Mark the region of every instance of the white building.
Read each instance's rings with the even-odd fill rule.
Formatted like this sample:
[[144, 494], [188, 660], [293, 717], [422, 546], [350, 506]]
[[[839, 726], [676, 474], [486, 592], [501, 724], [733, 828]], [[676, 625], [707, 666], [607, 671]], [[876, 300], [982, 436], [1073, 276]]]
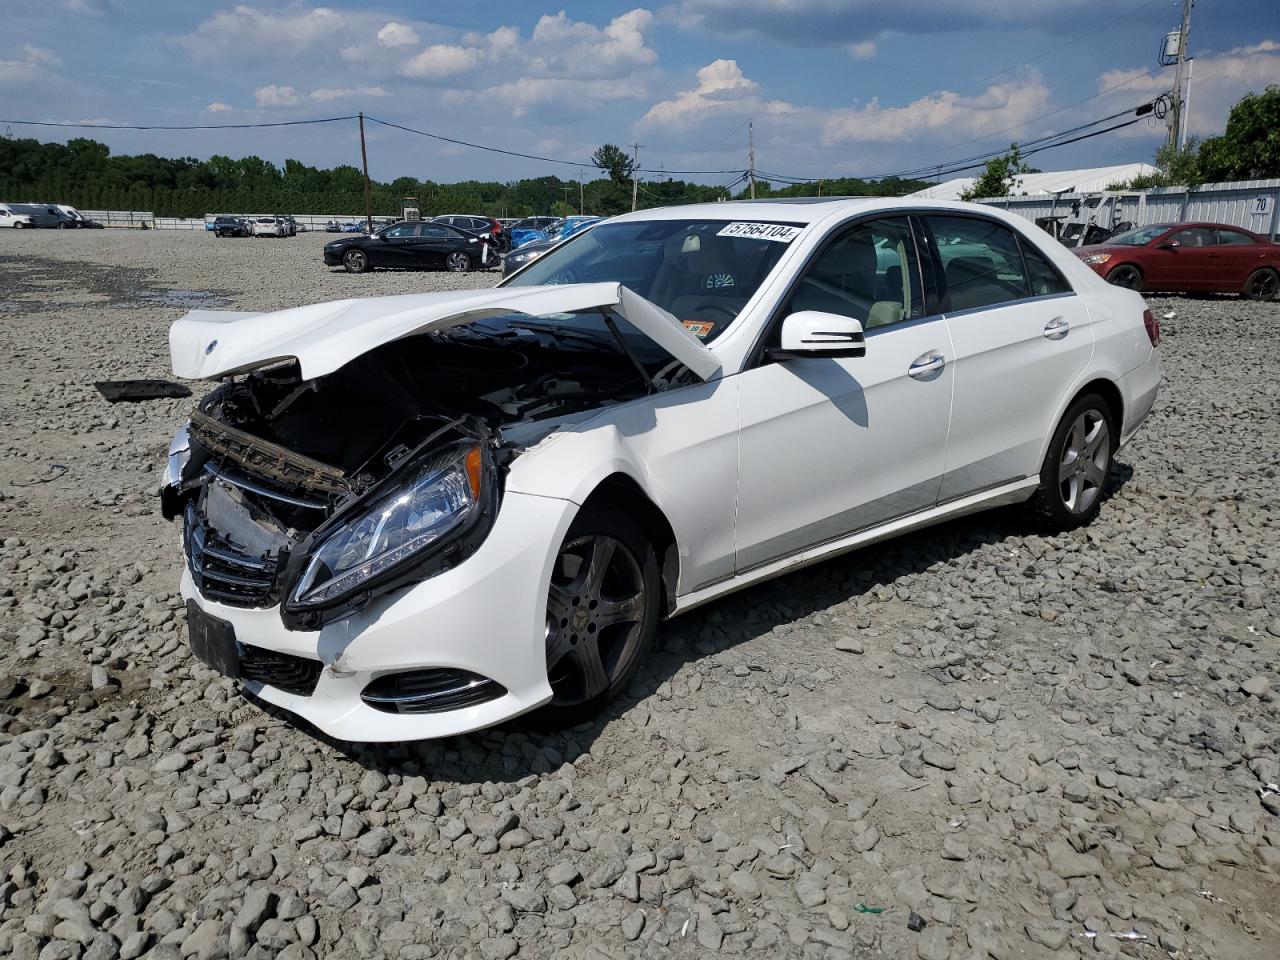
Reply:
[[[1138, 176], [1158, 173], [1152, 165], [1140, 162], [1102, 167], [1064, 171], [1022, 174], [1017, 179], [1017, 184], [1010, 192], [1010, 196], [1045, 195], [1057, 193], [1090, 193], [1102, 191], [1112, 184], [1128, 181]], [[908, 195], [912, 198], [943, 200], [959, 200], [962, 192], [970, 188], [975, 181], [976, 177], [963, 177], [946, 181]]]

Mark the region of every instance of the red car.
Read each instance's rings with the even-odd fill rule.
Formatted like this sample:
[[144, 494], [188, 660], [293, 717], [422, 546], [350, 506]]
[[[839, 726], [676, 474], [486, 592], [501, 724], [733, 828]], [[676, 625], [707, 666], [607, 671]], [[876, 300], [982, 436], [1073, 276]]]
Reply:
[[1239, 227], [1220, 224], [1187, 222], [1148, 225], [1113, 236], [1103, 243], [1071, 248], [1075, 254], [1107, 281], [1121, 287], [1148, 292], [1203, 292], [1238, 293], [1253, 300], [1274, 300], [1280, 292], [1280, 245]]

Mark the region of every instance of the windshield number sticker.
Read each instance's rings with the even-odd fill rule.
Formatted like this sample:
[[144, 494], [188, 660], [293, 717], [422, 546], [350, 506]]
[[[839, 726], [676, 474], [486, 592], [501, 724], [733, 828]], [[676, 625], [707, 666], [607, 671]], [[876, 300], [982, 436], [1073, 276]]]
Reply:
[[697, 338], [704, 339], [710, 333], [714, 326], [713, 322], [687, 320], [682, 322], [684, 327]]
[[718, 236], [768, 240], [776, 242], [789, 243], [804, 229], [798, 226], [768, 223], [746, 222], [735, 222], [727, 225], [719, 231]]

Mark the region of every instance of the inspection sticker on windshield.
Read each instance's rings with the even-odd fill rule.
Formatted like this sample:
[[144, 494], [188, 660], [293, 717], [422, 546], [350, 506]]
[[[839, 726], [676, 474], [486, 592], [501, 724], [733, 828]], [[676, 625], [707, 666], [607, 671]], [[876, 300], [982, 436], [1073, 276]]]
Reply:
[[780, 224], [753, 222], [735, 222], [729, 224], [718, 233], [719, 236], [759, 239], [788, 243], [800, 234], [803, 228], [798, 226]]

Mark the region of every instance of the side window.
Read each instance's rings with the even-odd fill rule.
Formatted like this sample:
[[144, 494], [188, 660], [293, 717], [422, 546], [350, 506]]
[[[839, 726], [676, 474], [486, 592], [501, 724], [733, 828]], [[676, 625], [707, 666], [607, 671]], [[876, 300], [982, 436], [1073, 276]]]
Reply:
[[435, 239], [445, 239], [451, 236], [451, 232], [448, 228], [441, 226], [423, 226], [420, 231], [420, 236], [424, 238]]
[[783, 315], [806, 310], [828, 312], [858, 319], [868, 330], [924, 315], [916, 251], [907, 218], [891, 218], [857, 224], [835, 238], [808, 267], [791, 296]]
[[1073, 290], [1065, 279], [1040, 251], [1023, 238], [1018, 238], [1022, 251], [1032, 296], [1043, 296], [1060, 293], [1069, 293]]
[[412, 224], [401, 224], [387, 230], [384, 235], [388, 238], [401, 238], [414, 237], [417, 228]]
[[1169, 243], [1175, 242], [1182, 247], [1203, 247], [1216, 245], [1216, 239], [1212, 230], [1205, 228], [1196, 227], [1179, 231], [1168, 238]]
[[945, 281], [944, 309], [958, 311], [995, 305], [1027, 297], [1030, 289], [1022, 264], [1022, 258], [1014, 232], [1001, 224], [980, 218], [929, 215], [926, 219], [933, 234]]
[[1252, 245], [1256, 243], [1255, 239], [1251, 236], [1245, 233], [1238, 231], [1222, 229], [1216, 231], [1219, 244], [1226, 245]]

